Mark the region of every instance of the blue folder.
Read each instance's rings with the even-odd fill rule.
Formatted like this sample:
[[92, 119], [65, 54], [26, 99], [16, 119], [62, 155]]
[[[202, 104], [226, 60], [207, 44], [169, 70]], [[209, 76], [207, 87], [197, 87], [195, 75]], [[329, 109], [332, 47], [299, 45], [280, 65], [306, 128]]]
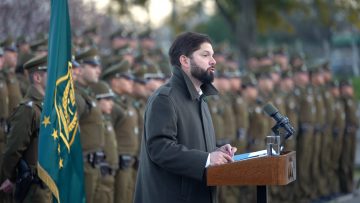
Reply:
[[267, 156], [267, 150], [259, 150], [261, 151], [257, 151], [248, 153], [240, 154], [236, 155], [233, 157], [234, 161], [238, 161], [254, 158], [258, 157]]

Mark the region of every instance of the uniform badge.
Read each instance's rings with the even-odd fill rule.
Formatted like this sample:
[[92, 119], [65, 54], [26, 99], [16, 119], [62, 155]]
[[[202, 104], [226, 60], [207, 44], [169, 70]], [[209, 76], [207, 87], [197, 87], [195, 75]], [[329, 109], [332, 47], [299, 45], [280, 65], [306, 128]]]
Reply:
[[96, 102], [92, 101], [91, 103], [92, 107], [96, 107]]
[[26, 106], [31, 107], [33, 106], [33, 101], [28, 101], [26, 104]]

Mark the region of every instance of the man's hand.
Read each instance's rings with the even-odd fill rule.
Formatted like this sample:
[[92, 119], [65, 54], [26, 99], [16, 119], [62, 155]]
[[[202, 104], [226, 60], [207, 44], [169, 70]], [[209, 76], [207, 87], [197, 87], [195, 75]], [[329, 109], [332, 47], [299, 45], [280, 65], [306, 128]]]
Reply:
[[14, 187], [14, 183], [13, 183], [8, 179], [7, 179], [1, 184], [0, 189], [0, 191], [4, 191], [6, 193], [10, 193], [12, 192]]
[[217, 149], [217, 151], [220, 151], [227, 154], [232, 158], [237, 150], [237, 148], [235, 147], [233, 147], [229, 144], [225, 144], [227, 145], [224, 145]]
[[210, 166], [212, 166], [224, 164], [229, 162], [233, 162], [232, 156], [231, 158], [228, 154], [227, 154], [219, 150], [215, 151], [210, 153]]

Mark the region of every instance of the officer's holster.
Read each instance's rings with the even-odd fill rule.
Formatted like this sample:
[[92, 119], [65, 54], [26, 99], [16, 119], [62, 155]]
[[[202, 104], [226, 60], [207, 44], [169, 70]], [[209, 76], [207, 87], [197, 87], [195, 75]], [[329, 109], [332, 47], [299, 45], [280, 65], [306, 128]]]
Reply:
[[16, 202], [19, 203], [23, 202], [23, 201], [27, 194], [30, 188], [30, 187], [34, 180], [34, 174], [33, 174], [31, 169], [25, 160], [21, 159], [20, 160], [17, 167], [18, 172], [16, 180], [15, 194], [14, 194]]

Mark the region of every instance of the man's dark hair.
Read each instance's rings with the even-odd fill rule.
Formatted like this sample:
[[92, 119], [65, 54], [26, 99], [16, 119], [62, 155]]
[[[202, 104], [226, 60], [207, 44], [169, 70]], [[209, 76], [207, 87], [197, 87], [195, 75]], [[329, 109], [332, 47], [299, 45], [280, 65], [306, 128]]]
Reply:
[[198, 33], [190, 32], [186, 32], [177, 36], [175, 40], [171, 46], [168, 53], [170, 58], [170, 61], [171, 65], [179, 67], [181, 66], [179, 59], [180, 55], [184, 55], [188, 57], [192, 55], [195, 51], [199, 49], [201, 44], [205, 42], [212, 44], [211, 40], [208, 35]]

